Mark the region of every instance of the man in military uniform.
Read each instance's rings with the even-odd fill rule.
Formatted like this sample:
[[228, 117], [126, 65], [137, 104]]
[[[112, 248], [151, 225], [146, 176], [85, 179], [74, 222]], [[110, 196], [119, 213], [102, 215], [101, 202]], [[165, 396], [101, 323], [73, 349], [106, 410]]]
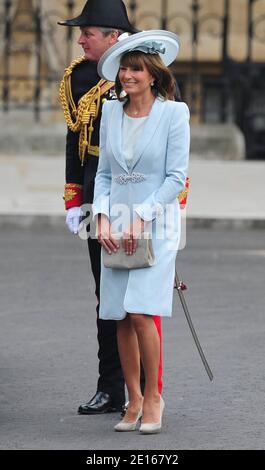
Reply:
[[[74, 61], [66, 70], [60, 88], [60, 97], [68, 127], [66, 142], [66, 166], [65, 207], [67, 211], [66, 223], [72, 233], [77, 234], [80, 218], [82, 204], [93, 204], [94, 182], [98, 165], [99, 147], [99, 131], [102, 105], [105, 99], [115, 99], [115, 91], [113, 82], [101, 80], [97, 72], [97, 63], [104, 52], [118, 41], [119, 36], [125, 32], [133, 34], [138, 31], [129, 23], [125, 5], [121, 0], [88, 0], [79, 16], [70, 20], [58, 23], [62, 25], [79, 27], [81, 32], [78, 44], [84, 49], [84, 56]], [[99, 374], [96, 395], [85, 404], [80, 405], [78, 410], [79, 414], [98, 414], [121, 410], [125, 401], [124, 381], [119, 358], [116, 335], [116, 323], [112, 321], [106, 321], [100, 320], [97, 315]], [[99, 303], [100, 295], [100, 254], [101, 246], [96, 239], [88, 237], [88, 246], [92, 270], [96, 287], [95, 292]], [[162, 358], [159, 366], [158, 387], [161, 394], [162, 387]], [[160, 317], [153, 317], [159, 332], [161, 339], [161, 328]]]

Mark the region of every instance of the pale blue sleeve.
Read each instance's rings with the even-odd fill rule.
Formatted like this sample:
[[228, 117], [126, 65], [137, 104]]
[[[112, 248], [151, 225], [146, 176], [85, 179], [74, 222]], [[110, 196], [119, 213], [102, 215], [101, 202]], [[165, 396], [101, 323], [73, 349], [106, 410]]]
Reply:
[[149, 221], [155, 219], [157, 215], [160, 215], [165, 211], [166, 205], [172, 203], [184, 189], [187, 174], [189, 158], [190, 138], [190, 130], [189, 121], [190, 115], [188, 107], [185, 103], [177, 103], [176, 109], [173, 113], [169, 131], [166, 159], [166, 177], [162, 185], [140, 204], [135, 210], [138, 215], [144, 220]]

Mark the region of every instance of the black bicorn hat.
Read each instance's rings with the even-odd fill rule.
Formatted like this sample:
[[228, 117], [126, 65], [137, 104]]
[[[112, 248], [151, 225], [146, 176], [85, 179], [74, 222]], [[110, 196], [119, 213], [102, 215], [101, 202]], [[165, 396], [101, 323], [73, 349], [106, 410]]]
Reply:
[[59, 25], [70, 26], [77, 26], [81, 27], [90, 26], [112, 28], [118, 29], [132, 33], [136, 33], [140, 31], [133, 27], [129, 21], [125, 5], [122, 0], [88, 0], [85, 5], [80, 15], [74, 18], [67, 20], [58, 22]]

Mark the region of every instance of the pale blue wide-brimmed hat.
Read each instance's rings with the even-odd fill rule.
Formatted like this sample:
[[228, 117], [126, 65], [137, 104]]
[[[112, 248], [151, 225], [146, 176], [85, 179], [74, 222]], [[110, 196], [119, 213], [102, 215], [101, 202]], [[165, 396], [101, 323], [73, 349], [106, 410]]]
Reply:
[[107, 80], [115, 81], [119, 69], [121, 57], [127, 52], [140, 51], [149, 54], [159, 54], [163, 62], [166, 66], [170, 65], [177, 57], [179, 50], [180, 44], [178, 36], [172, 32], [161, 30], [150, 30], [137, 33], [130, 36], [122, 35], [117, 43], [106, 51], [98, 62], [98, 72], [101, 77]]

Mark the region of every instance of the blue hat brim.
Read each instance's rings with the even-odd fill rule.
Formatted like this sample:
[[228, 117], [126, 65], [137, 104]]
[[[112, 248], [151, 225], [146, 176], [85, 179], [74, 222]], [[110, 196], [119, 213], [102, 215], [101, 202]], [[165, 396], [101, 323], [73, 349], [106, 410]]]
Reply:
[[119, 68], [122, 55], [146, 41], [156, 41], [162, 44], [165, 48], [165, 54], [159, 53], [162, 60], [166, 66], [170, 65], [176, 58], [179, 52], [180, 42], [178, 36], [174, 33], [162, 30], [151, 30], [147, 31], [143, 31], [132, 35], [120, 41], [106, 51], [98, 62], [98, 72], [101, 77], [107, 80], [115, 81]]

